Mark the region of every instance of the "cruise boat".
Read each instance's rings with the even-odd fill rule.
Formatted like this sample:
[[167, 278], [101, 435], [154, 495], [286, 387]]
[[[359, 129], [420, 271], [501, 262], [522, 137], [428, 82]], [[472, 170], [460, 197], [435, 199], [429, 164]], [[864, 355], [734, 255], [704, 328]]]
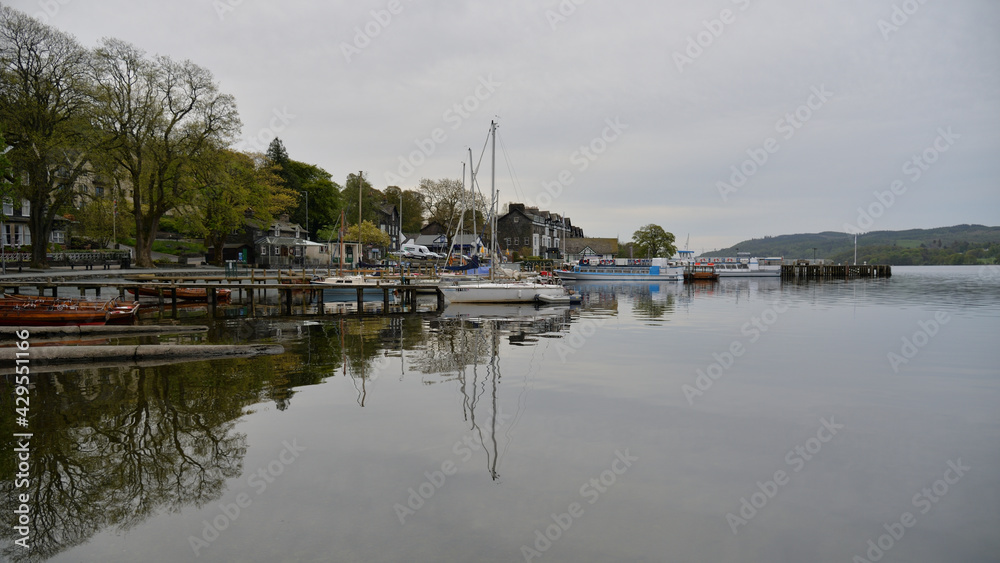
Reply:
[[714, 264], [716, 272], [720, 278], [733, 277], [766, 277], [775, 278], [780, 277], [783, 257], [756, 258], [741, 254], [734, 258], [722, 258], [714, 257], [701, 259], [702, 262], [709, 262]]
[[682, 263], [665, 258], [652, 258], [650, 259], [610, 259], [606, 260], [590, 259], [584, 259], [578, 264], [569, 269], [557, 269], [554, 273], [561, 279], [567, 281], [683, 281], [684, 267]]

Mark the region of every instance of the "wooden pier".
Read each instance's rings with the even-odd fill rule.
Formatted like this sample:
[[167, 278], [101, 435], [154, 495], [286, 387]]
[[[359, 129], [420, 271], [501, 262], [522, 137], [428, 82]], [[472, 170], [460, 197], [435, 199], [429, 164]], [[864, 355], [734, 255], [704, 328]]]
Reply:
[[[129, 289], [150, 288], [157, 290], [156, 302], [161, 308], [168, 307], [175, 311], [179, 302], [191, 302], [178, 298], [176, 290], [180, 288], [197, 288], [206, 290], [206, 303], [213, 314], [220, 303], [218, 289], [230, 289], [232, 302], [249, 305], [252, 311], [258, 304], [264, 304], [268, 292], [276, 292], [279, 310], [284, 315], [307, 314], [307, 303], [317, 302], [317, 314], [324, 315], [323, 290], [333, 287], [309, 283], [293, 274], [275, 278], [267, 276], [253, 276], [229, 278], [214, 273], [205, 275], [141, 275], [128, 277], [123, 281], [91, 281], [79, 279], [61, 280], [49, 276], [45, 281], [9, 280], [0, 281], [0, 292], [18, 294], [24, 288], [34, 288], [38, 295], [68, 296], [69, 290], [76, 289], [80, 298], [86, 297], [91, 290], [97, 298], [115, 296], [125, 300]], [[356, 292], [357, 314], [364, 314], [364, 293], [373, 291], [381, 293], [384, 314], [390, 313], [390, 295], [396, 294], [399, 304], [410, 307], [409, 312], [417, 312], [416, 297], [418, 289], [433, 289], [437, 296], [437, 311], [445, 307], [444, 296], [436, 284], [413, 284], [411, 278], [386, 278], [361, 285], [350, 285]], [[295, 303], [298, 299], [300, 306], [296, 312]]]
[[781, 266], [781, 277], [788, 280], [799, 279], [844, 279], [867, 278], [886, 278], [891, 277], [891, 266], [887, 265], [834, 265], [801, 263], [792, 265], [788, 264]]

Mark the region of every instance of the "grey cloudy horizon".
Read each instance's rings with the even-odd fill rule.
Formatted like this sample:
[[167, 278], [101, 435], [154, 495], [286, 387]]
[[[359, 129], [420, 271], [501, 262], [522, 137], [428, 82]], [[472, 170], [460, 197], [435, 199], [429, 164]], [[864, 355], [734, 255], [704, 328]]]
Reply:
[[[656, 222], [698, 251], [730, 246], [744, 239], [804, 232], [928, 228], [965, 223], [1000, 225], [1000, 157], [1000, 3], [983, 0], [889, 0], [806, 3], [788, 0], [638, 1], [564, 0], [485, 2], [429, 0], [383, 0], [368, 2], [266, 2], [259, 0], [100, 1], [90, 0], [30, 0], [5, 3], [73, 35], [88, 48], [104, 37], [118, 37], [151, 53], [190, 60], [210, 70], [224, 91], [235, 96], [244, 125], [240, 148], [263, 151], [274, 134], [282, 140], [291, 158], [324, 167], [340, 185], [350, 173], [362, 171], [375, 187], [415, 188], [421, 179], [459, 178], [470, 146], [478, 159], [492, 119], [498, 120], [497, 183], [501, 202], [525, 201], [568, 216], [590, 236], [629, 238], [642, 225]], [[479, 186], [489, 193], [489, 155], [480, 169]]]

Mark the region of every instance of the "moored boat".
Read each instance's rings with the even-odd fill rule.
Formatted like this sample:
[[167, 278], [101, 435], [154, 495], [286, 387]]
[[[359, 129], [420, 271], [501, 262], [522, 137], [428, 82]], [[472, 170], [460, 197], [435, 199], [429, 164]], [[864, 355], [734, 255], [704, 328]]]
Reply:
[[684, 268], [684, 282], [697, 281], [714, 281], [719, 279], [719, 275], [716, 271], [715, 264], [698, 262], [689, 264]]
[[720, 278], [731, 277], [771, 277], [778, 278], [781, 274], [782, 257], [759, 258], [750, 256], [746, 253], [739, 253], [736, 258], [723, 258], [713, 257], [699, 259], [704, 263], [713, 263], [716, 271]]
[[[346, 275], [342, 276], [335, 276], [314, 280], [310, 284], [323, 286], [323, 302], [353, 302], [357, 300], [359, 287], [374, 289], [363, 293], [362, 297], [365, 302], [384, 300], [382, 291], [375, 291], [373, 286], [379, 286], [384, 279], [367, 280], [363, 275]], [[385, 283], [392, 283], [391, 279], [385, 279]]]
[[118, 306], [118, 300], [96, 301], [38, 296], [14, 295], [16, 296], [4, 296], [0, 301], [0, 326], [37, 326], [102, 325], [106, 324], [112, 311]]
[[[129, 292], [136, 296], [159, 297], [161, 290], [164, 298], [170, 298], [171, 291], [175, 291], [177, 299], [188, 301], [199, 301], [204, 302], [208, 300], [208, 292], [207, 288], [186, 287], [178, 287], [174, 288], [164, 287], [142, 286], [134, 288], [127, 288]], [[231, 290], [224, 288], [215, 288], [216, 298], [218, 302], [228, 302], [231, 298]]]
[[578, 264], [570, 268], [555, 270], [555, 274], [561, 279], [567, 281], [680, 281], [684, 279], [684, 268], [681, 263], [664, 258], [652, 258], [650, 259], [584, 259]]
[[580, 294], [572, 293], [566, 293], [562, 295], [558, 295], [538, 294], [534, 297], [537, 301], [549, 304], [578, 304], [582, 302], [582, 297]]

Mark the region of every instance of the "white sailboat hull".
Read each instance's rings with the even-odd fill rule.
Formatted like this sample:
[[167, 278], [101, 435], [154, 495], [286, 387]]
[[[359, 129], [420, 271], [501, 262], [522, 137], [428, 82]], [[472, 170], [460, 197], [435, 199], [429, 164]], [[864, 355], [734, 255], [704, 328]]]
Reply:
[[555, 297], [566, 294], [564, 287], [546, 284], [522, 283], [499, 283], [484, 282], [449, 286], [441, 286], [440, 288], [447, 300], [452, 303], [511, 303], [534, 302], [536, 295], [543, 295]]

